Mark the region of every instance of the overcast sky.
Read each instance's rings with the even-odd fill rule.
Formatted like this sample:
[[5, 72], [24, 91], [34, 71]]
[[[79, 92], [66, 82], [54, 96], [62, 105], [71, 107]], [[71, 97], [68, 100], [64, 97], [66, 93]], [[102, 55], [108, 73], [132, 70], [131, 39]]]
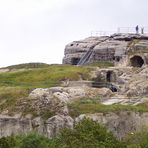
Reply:
[[65, 45], [74, 40], [79, 40], [90, 36], [92, 30], [98, 30], [113, 31], [117, 30], [117, 27], [135, 27], [136, 25], [148, 27], [147, 15], [148, 15], [148, 0], [0, 0], [0, 63], [0, 67], [16, 64], [22, 63], [35, 62], [42, 62], [51, 64], [54, 63], [62, 63], [62, 59], [64, 55], [64, 51]]

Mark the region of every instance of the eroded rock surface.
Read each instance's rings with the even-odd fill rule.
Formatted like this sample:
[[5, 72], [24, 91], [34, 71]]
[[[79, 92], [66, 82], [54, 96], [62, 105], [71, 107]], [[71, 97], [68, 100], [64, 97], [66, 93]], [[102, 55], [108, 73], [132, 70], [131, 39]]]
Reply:
[[[133, 56], [134, 54], [139, 55], [143, 58], [144, 61], [144, 65], [148, 63], [148, 53], [147, 55], [148, 49], [148, 37], [147, 35], [135, 34], [113, 34], [115, 35], [108, 36], [94, 37], [90, 37], [83, 40], [77, 41], [75, 41], [66, 45], [65, 50], [65, 55], [63, 59], [63, 63], [65, 64], [69, 64], [76, 65], [81, 63], [83, 64], [90, 63], [98, 61], [110, 61], [116, 63], [126, 63], [125, 65], [127, 66], [131, 64], [130, 61], [131, 52]], [[80, 62], [83, 58], [84, 62]], [[85, 55], [88, 54], [88, 56]], [[124, 57], [127, 56], [127, 58]]]
[[115, 136], [120, 139], [131, 132], [132, 133], [136, 132], [141, 130], [148, 125], [148, 113], [143, 113], [127, 111], [121, 111], [117, 112], [113, 112], [105, 113], [86, 114], [80, 115], [77, 119], [76, 117], [76, 122], [78, 122], [82, 120], [84, 118], [89, 118], [93, 120], [98, 122], [99, 123], [103, 124], [111, 131], [112, 131]]

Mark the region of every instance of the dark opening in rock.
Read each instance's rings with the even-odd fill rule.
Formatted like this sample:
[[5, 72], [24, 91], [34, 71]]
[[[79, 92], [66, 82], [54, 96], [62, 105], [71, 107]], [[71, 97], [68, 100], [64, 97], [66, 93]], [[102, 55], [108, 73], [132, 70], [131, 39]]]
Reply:
[[94, 82], [96, 81], [92, 82], [92, 87], [99, 88], [103, 88], [104, 87], [108, 88], [113, 92], [117, 92], [118, 90], [115, 85], [112, 84], [107, 82]]
[[116, 57], [116, 61], [119, 62], [120, 61], [120, 57]]
[[130, 60], [131, 66], [136, 67], [142, 67], [142, 66], [144, 63], [144, 61], [141, 56], [133, 56]]
[[112, 92], [117, 92], [118, 91], [116, 87], [117, 86], [112, 85], [114, 84], [109, 84], [108, 87]]
[[72, 65], [77, 65], [80, 60], [80, 58], [72, 58]]
[[107, 82], [111, 82], [112, 72], [113, 71], [108, 71], [106, 75], [106, 78]]

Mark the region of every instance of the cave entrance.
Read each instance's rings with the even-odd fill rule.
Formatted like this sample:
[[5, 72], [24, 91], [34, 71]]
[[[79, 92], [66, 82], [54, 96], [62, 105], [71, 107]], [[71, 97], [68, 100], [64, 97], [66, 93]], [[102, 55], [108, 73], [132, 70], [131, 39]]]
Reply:
[[72, 65], [77, 65], [80, 60], [80, 58], [72, 58]]
[[142, 66], [144, 63], [144, 61], [141, 56], [133, 56], [130, 60], [131, 66], [136, 67], [142, 67]]
[[112, 78], [112, 73], [113, 75], [112, 71], [108, 71], [106, 75], [106, 78], [107, 82], [111, 82]]

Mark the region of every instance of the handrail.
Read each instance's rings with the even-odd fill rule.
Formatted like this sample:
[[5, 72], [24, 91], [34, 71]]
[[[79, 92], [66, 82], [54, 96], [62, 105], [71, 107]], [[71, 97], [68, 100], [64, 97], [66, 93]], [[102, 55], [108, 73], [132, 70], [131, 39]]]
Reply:
[[86, 63], [86, 61], [88, 61], [90, 57], [93, 52], [93, 50], [95, 46], [100, 44], [100, 43], [104, 42], [110, 38], [112, 38], [112, 36], [110, 36], [105, 39], [92, 45], [88, 50], [86, 53], [86, 54], [83, 55], [77, 65], [81, 65]]
[[[135, 27], [119, 27], [115, 30], [95, 30], [91, 31], [91, 36], [108, 36], [115, 33], [136, 33], [136, 31]], [[141, 35], [141, 31], [142, 27], [144, 29], [143, 32], [144, 30], [143, 34], [148, 34], [148, 27], [140, 26], [139, 27], [139, 32]]]

